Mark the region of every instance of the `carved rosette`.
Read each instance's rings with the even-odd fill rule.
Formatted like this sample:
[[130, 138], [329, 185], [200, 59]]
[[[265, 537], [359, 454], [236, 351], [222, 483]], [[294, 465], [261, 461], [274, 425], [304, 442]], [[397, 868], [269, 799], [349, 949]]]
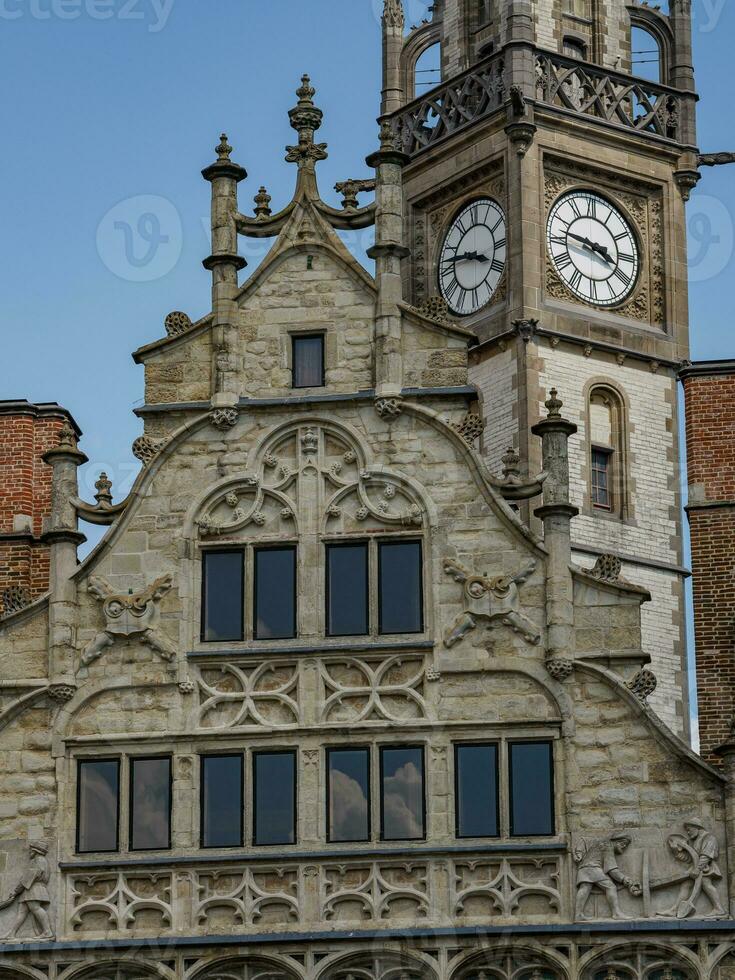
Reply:
[[476, 440], [480, 438], [484, 431], [484, 420], [479, 414], [468, 412], [460, 422], [454, 423], [450, 426], [464, 441], [470, 448], [474, 448]]
[[155, 440], [148, 436], [144, 435], [135, 440], [132, 446], [132, 450], [133, 454], [144, 466], [148, 466], [159, 454], [168, 442], [166, 439]]
[[193, 325], [191, 318], [186, 313], [179, 311], [173, 311], [166, 316], [165, 323], [165, 329], [168, 337], [173, 337], [181, 335], [191, 329]]
[[70, 684], [60, 683], [49, 686], [48, 697], [59, 704], [63, 704], [68, 702], [73, 699], [77, 690], [76, 686]]
[[239, 414], [238, 409], [233, 407], [227, 408], [218, 408], [213, 410], [210, 414], [210, 420], [212, 425], [216, 428], [222, 430], [226, 430], [235, 426], [238, 420]]
[[603, 554], [598, 557], [594, 566], [589, 573], [602, 581], [614, 583], [619, 581], [622, 567], [622, 562], [617, 556], [610, 554]]
[[563, 681], [570, 677], [574, 670], [574, 666], [573, 661], [563, 658], [551, 658], [546, 661], [546, 668], [553, 679], [559, 682]]
[[0, 595], [0, 618], [11, 615], [20, 611], [31, 604], [31, 596], [27, 589], [19, 586], [11, 586], [2, 591]]
[[398, 396], [387, 398], [382, 397], [375, 400], [375, 409], [377, 413], [383, 420], [390, 421], [397, 419], [401, 415], [402, 409], [402, 398]]
[[654, 693], [657, 687], [657, 679], [654, 673], [649, 669], [643, 667], [634, 677], [631, 681], [626, 684], [629, 690], [640, 700], [644, 702]]

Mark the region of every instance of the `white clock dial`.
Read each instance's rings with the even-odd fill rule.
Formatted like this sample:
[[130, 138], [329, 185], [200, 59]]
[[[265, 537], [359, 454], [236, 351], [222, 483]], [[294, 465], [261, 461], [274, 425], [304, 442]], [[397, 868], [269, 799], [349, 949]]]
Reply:
[[499, 204], [490, 199], [479, 199], [467, 206], [454, 221], [445, 238], [439, 262], [439, 284], [442, 295], [451, 310], [460, 315], [469, 315], [478, 311], [489, 303], [496, 291], [504, 270], [507, 256], [505, 215]]
[[547, 246], [557, 272], [569, 289], [578, 297], [589, 303], [599, 306], [612, 306], [620, 303], [630, 295], [636, 284], [640, 269], [640, 255], [635, 235], [629, 223], [616, 207], [594, 192], [573, 191], [564, 195], [555, 203], [550, 213], [547, 226]]

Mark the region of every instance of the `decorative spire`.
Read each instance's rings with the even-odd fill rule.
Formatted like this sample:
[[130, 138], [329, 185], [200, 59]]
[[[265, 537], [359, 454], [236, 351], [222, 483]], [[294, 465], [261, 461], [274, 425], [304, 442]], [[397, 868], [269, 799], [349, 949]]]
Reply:
[[503, 468], [503, 476], [506, 480], [518, 477], [520, 476], [520, 456], [517, 452], [514, 447], [509, 447], [502, 458]]
[[271, 197], [267, 192], [265, 186], [260, 186], [258, 193], [254, 196], [254, 201], [256, 205], [254, 212], [257, 218], [262, 219], [272, 216], [272, 211], [270, 207]]
[[384, 0], [383, 22], [386, 27], [399, 29], [403, 31], [405, 27], [405, 14], [402, 0]]
[[112, 483], [109, 479], [106, 472], [102, 471], [95, 485], [96, 492], [95, 499], [99, 506], [110, 506], [112, 503]]
[[314, 144], [314, 135], [322, 125], [323, 113], [314, 103], [315, 88], [311, 85], [309, 75], [303, 74], [301, 87], [295, 92], [299, 100], [297, 106], [289, 111], [290, 125], [297, 131], [299, 138], [298, 146], [287, 146], [287, 162], [295, 162], [301, 167], [307, 164], [326, 159], [328, 155], [326, 151], [327, 143]]
[[230, 155], [233, 149], [230, 144], [229, 146], [227, 134], [223, 133], [220, 138], [220, 142], [216, 148], [216, 152], [218, 156], [218, 161], [230, 162]]
[[563, 406], [563, 402], [558, 397], [558, 389], [552, 388], [549, 393], [550, 397], [545, 403], [547, 410], [549, 419], [558, 419], [562, 417], [560, 411]]

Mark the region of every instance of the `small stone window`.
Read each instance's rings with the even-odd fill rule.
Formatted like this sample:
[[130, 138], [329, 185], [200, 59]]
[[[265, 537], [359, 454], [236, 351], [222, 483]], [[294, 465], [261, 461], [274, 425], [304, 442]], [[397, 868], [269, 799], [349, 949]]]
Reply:
[[566, 36], [563, 42], [563, 54], [567, 57], [577, 60], [583, 61], [587, 61], [587, 45], [581, 40], [577, 38]]
[[[412, 540], [384, 540], [327, 543], [326, 548], [326, 628], [328, 636], [355, 636], [372, 634], [376, 628], [379, 635], [423, 632], [423, 586], [421, 542]], [[371, 596], [376, 596], [376, 602], [371, 602]]]
[[589, 502], [593, 512], [606, 513], [622, 518], [627, 515], [626, 417], [623, 401], [617, 391], [604, 385], [598, 385], [591, 390], [588, 403], [589, 449]]
[[329, 842], [352, 843], [369, 841], [371, 837], [371, 802], [370, 781], [371, 777], [370, 752], [368, 748], [350, 748], [329, 749], [327, 753], [328, 783], [327, 823]]
[[254, 638], [258, 640], [292, 638], [296, 636], [296, 546], [256, 548], [254, 566]]
[[203, 556], [202, 601], [202, 640], [206, 642], [229, 641], [242, 641], [244, 634], [244, 595], [243, 586], [244, 564], [244, 552], [239, 550], [205, 552]]
[[[127, 839], [130, 851], [168, 850], [171, 846], [172, 775], [170, 756], [114, 759], [79, 759], [77, 775], [77, 795], [76, 848], [78, 853], [112, 853], [120, 850], [120, 839]], [[121, 800], [127, 800], [127, 806], [121, 810]], [[126, 792], [122, 793], [121, 786], [126, 786]]]
[[493, 838], [499, 836], [498, 748], [497, 744], [457, 744], [455, 748], [455, 785], [456, 837], [461, 838]]
[[550, 741], [523, 742], [509, 743], [510, 830], [511, 837], [550, 836], [555, 832], [554, 807], [553, 746]]
[[221, 755], [207, 755], [201, 757], [200, 809], [201, 843], [202, 848], [242, 847], [244, 834], [244, 775], [243, 756], [239, 754]]
[[166, 850], [171, 847], [171, 808], [172, 794], [170, 757], [132, 758], [130, 762], [130, 849], [135, 851]]
[[253, 754], [253, 844], [258, 845], [294, 845], [297, 839], [296, 824], [296, 753], [292, 751], [258, 752]]
[[325, 383], [325, 339], [323, 334], [315, 334], [311, 335], [292, 335], [292, 388], [304, 388], [323, 387]]
[[634, 24], [631, 29], [631, 73], [635, 76], [659, 84], [661, 83], [663, 74], [663, 57], [661, 45], [657, 37], [643, 27]]
[[297, 549], [295, 545], [274, 545], [236, 549], [205, 551], [202, 557], [202, 641], [207, 643], [220, 642], [238, 642], [248, 639], [260, 640], [289, 639], [297, 636], [297, 603], [296, 599]]
[[100, 759], [98, 760], [79, 760], [77, 775], [77, 824], [76, 849], [78, 853], [96, 853], [117, 852], [119, 844], [120, 759]]
[[381, 841], [399, 841], [422, 840], [426, 838], [426, 813], [424, 763], [424, 751], [421, 746], [403, 747], [381, 747], [380, 755]]

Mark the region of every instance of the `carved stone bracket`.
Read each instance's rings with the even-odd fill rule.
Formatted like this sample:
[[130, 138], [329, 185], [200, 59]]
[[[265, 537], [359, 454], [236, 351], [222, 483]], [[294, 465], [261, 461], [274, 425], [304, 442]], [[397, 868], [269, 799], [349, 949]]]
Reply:
[[212, 425], [217, 429], [224, 430], [234, 427], [237, 423], [239, 416], [239, 412], [237, 408], [231, 407], [226, 408], [218, 408], [213, 410], [210, 414], [210, 420]]
[[401, 396], [395, 396], [393, 397], [380, 397], [375, 400], [375, 409], [378, 415], [383, 419], [387, 421], [396, 420], [401, 414], [403, 405]]
[[574, 664], [572, 660], [561, 658], [551, 658], [546, 660], [545, 667], [553, 679], [560, 682], [567, 679], [573, 674], [574, 668]]
[[60, 704], [68, 703], [76, 694], [77, 688], [72, 684], [59, 683], [51, 686], [48, 691], [48, 696], [54, 701]]

